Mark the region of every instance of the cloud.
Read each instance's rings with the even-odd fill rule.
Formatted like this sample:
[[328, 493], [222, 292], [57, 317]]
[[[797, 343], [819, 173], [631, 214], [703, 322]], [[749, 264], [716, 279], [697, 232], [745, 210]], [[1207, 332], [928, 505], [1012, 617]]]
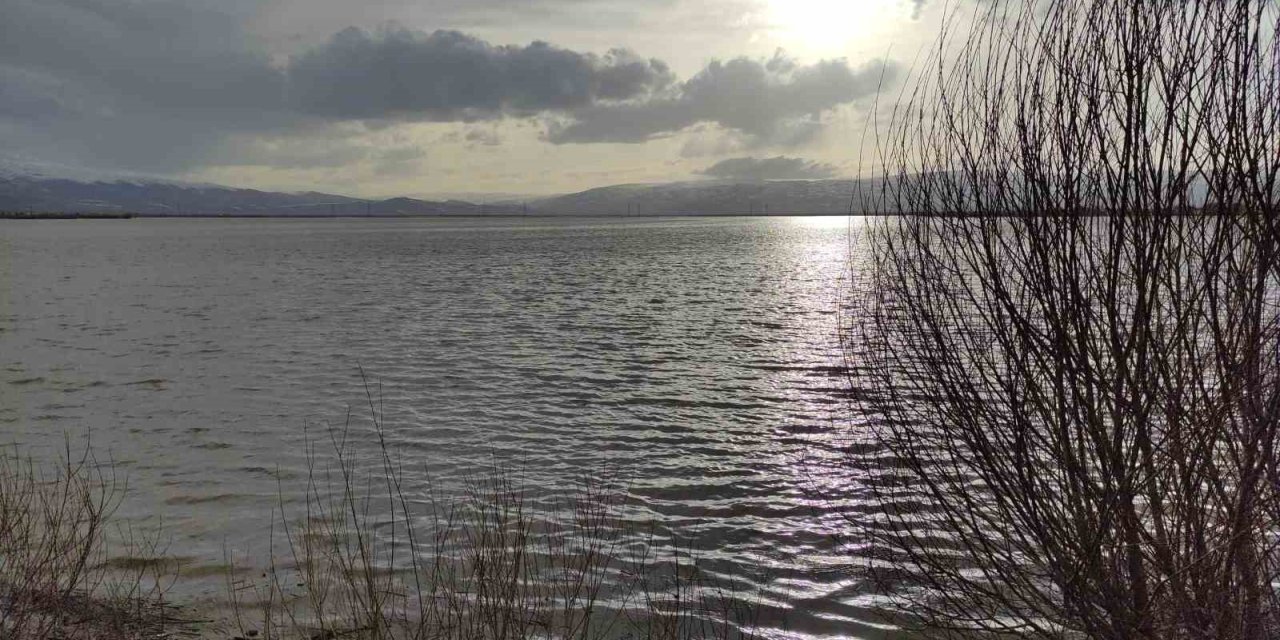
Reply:
[[[215, 4], [193, 0], [150, 2], [115, 2], [107, 0], [0, 0], [6, 20], [0, 22], [0, 59], [12, 75], [42, 73], [107, 98], [106, 106], [182, 109], [205, 114], [252, 110], [286, 116], [317, 116], [332, 120], [389, 119], [461, 121], [580, 108], [598, 102], [641, 98], [672, 83], [675, 78], [665, 63], [617, 47], [602, 55], [572, 51], [539, 41], [526, 46], [498, 46], [456, 31], [421, 32], [390, 25], [374, 32], [350, 27], [281, 64], [274, 64], [245, 28], [252, 11], [218, 10]], [[0, 96], [11, 112], [31, 109], [29, 96]], [[227, 0], [231, 10], [248, 2]]]
[[108, 107], [120, 103], [173, 109], [224, 110], [258, 107], [280, 94], [283, 78], [239, 26], [248, 13], [239, 7], [247, 3], [230, 0], [217, 10], [208, 2], [114, 2], [106, 0], [0, 0], [0, 10], [6, 17], [0, 24], [0, 58], [6, 65], [32, 73], [41, 73], [109, 99]]
[[777, 156], [770, 158], [738, 157], [722, 160], [698, 173], [714, 178], [753, 181], [779, 179], [818, 179], [835, 177], [838, 168], [828, 163], [821, 163], [794, 157]]
[[[574, 51], [542, 42], [521, 46], [502, 46], [453, 31], [420, 32], [392, 26], [375, 31], [346, 29], [291, 56], [269, 55], [272, 46], [253, 35], [252, 22], [266, 3], [259, 0], [149, 0], [141, 3], [110, 0], [0, 0], [0, 146], [56, 162], [169, 174], [233, 162], [279, 165], [299, 153], [305, 166], [326, 160], [306, 160], [306, 150], [324, 146], [278, 142], [283, 137], [334, 137], [334, 129], [362, 120], [374, 128], [409, 121], [476, 121], [571, 110], [623, 100], [640, 100], [671, 85], [675, 77], [664, 63], [617, 48], [602, 54]], [[244, 143], [255, 135], [273, 141], [269, 144]], [[333, 156], [356, 157], [349, 149]]]
[[761, 143], [789, 146], [808, 142], [821, 127], [821, 114], [837, 106], [852, 102], [875, 92], [884, 74], [892, 73], [893, 69], [871, 64], [855, 69], [844, 60], [825, 60], [809, 65], [801, 65], [780, 53], [768, 60], [756, 60], [740, 57], [725, 62], [714, 61], [703, 70], [668, 93], [647, 99], [611, 104], [597, 104], [575, 110], [567, 118], [552, 122], [546, 139], [556, 144], [611, 142], [635, 143], [674, 133], [699, 123], [714, 123], [726, 129], [748, 135]]
[[454, 128], [439, 137], [435, 142], [440, 143], [448, 143], [461, 144], [470, 148], [485, 147], [497, 147], [503, 144], [503, 137], [499, 132], [497, 123], [491, 123], [461, 128]]
[[0, 118], [6, 117], [27, 120], [39, 120], [56, 117], [63, 109], [62, 100], [58, 99], [62, 92], [60, 84], [54, 79], [41, 74], [0, 64]]
[[[601, 32], [600, 54], [543, 43], [504, 45], [452, 30], [420, 31], [399, 26], [314, 32], [294, 42], [277, 29], [262, 29], [260, 19], [282, 3], [304, 13], [303, 3], [287, 0], [0, 0], [0, 145], [8, 151], [62, 164], [168, 174], [219, 167], [328, 168], [360, 163], [410, 168], [417, 160], [379, 156], [380, 132], [409, 123], [458, 123], [459, 141], [472, 150], [507, 144], [491, 126], [506, 119], [537, 128], [552, 143], [641, 142], [705, 123], [708, 131], [733, 141], [732, 148], [693, 144], [713, 156], [746, 153], [761, 146], [791, 146], [811, 139], [821, 127], [823, 113], [874, 91], [879, 68], [853, 68], [842, 59], [802, 65], [782, 56], [714, 62], [681, 82], [664, 61], [608, 46], [617, 32]], [[579, 0], [556, 0], [555, 16], [585, 10]], [[485, 0], [483, 15], [501, 15], [507, 0]], [[325, 14], [338, 5], [315, 0], [313, 14]], [[422, 8], [421, 2], [387, 0], [393, 4]], [[456, 12], [467, 3], [447, 0]], [[615, 12], [631, 6], [616, 1]]]
[[464, 121], [587, 107], [600, 102], [643, 98], [670, 85], [674, 78], [664, 62], [640, 57], [623, 49], [613, 49], [603, 56], [572, 51], [539, 41], [526, 46], [495, 46], [477, 38], [454, 31], [417, 32], [391, 26], [375, 33], [348, 27], [323, 45], [293, 59], [287, 68], [289, 104], [301, 112], [338, 119], [395, 119], [441, 121]]
[[502, 142], [501, 138], [496, 131], [489, 129], [477, 129], [470, 129], [464, 137], [465, 141], [471, 144], [487, 146], [499, 146]]
[[741, 134], [723, 131], [720, 127], [696, 125], [685, 134], [679, 153], [681, 158], [693, 158], [717, 156], [723, 156], [748, 150], [751, 141]]
[[232, 133], [277, 131], [298, 124], [298, 115], [288, 113], [281, 102], [285, 78], [242, 27], [254, 8], [249, 0], [227, 0], [217, 3], [192, 0], [125, 2], [106, 0], [0, 0], [0, 109], [0, 145], [54, 162], [167, 173], [203, 163], [212, 149]]

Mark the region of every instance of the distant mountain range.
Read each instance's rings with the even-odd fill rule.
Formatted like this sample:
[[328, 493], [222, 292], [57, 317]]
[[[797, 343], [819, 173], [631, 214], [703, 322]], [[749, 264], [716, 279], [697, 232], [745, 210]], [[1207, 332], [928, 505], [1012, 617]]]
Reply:
[[407, 198], [369, 200], [316, 192], [284, 193], [204, 185], [139, 180], [81, 181], [67, 179], [9, 175], [0, 177], [0, 211], [119, 213], [156, 216], [198, 215], [255, 216], [410, 216], [433, 215], [521, 215], [524, 207], [513, 205], [484, 205], [460, 201], [430, 201]]
[[617, 185], [543, 199], [529, 204], [541, 213], [567, 215], [748, 215], [841, 214], [849, 212], [851, 197], [859, 183], [852, 180], [779, 180], [748, 182], [710, 181]]
[[150, 216], [202, 215], [251, 216], [430, 216], [453, 215], [686, 215], [835, 214], [848, 212], [855, 180], [805, 180], [746, 182], [722, 182], [710, 181], [617, 185], [519, 203], [482, 204], [460, 200], [435, 201], [412, 198], [364, 199], [317, 192], [285, 193], [130, 177], [108, 176], [51, 177], [45, 173], [0, 168], [0, 212], [129, 213]]

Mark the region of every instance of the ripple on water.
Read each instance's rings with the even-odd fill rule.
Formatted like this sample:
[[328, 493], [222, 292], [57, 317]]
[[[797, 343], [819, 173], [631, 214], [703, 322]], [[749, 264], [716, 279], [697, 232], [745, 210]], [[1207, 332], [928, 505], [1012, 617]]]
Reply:
[[[629, 481], [629, 513], [690, 540], [718, 575], [746, 577], [778, 638], [869, 631], [878, 604], [858, 600], [869, 588], [840, 569], [858, 553], [832, 542], [845, 516], [861, 513], [855, 504], [816, 497], [812, 473], [839, 474], [841, 455], [876, 456], [833, 436], [848, 392], [841, 383], [848, 375], [836, 338], [840, 275], [847, 265], [847, 220], [825, 225], [786, 219], [683, 219], [650, 221], [328, 220], [137, 220], [130, 224], [29, 225], [0, 228], [12, 248], [3, 309], [0, 438], [57, 451], [63, 432], [86, 433], [116, 458], [143, 461], [130, 469], [128, 517], [160, 516], [192, 548], [194, 567], [220, 567], [223, 546], [260, 546], [270, 526], [277, 488], [296, 491], [307, 481], [307, 446], [326, 452], [332, 428], [366, 435], [371, 403], [404, 466], [408, 491], [456, 489], [466, 475], [501, 461], [516, 467], [527, 486], [540, 490], [565, 484], [585, 474], [615, 472]], [[372, 461], [367, 435], [350, 439]], [[816, 471], [803, 463], [813, 455], [827, 456]], [[844, 486], [848, 479], [824, 478], [824, 486]]]

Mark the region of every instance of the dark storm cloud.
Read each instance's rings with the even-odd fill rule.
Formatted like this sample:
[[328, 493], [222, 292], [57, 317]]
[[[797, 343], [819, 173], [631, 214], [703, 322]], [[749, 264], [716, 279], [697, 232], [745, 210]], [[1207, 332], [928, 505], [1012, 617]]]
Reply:
[[833, 177], [837, 172], [837, 168], [830, 164], [816, 162], [794, 157], [777, 156], [770, 158], [740, 157], [723, 160], [701, 171], [702, 175], [716, 178], [740, 180], [800, 179], [817, 179]]
[[124, 1], [114, 0], [0, 0], [0, 136], [0, 142], [11, 151], [23, 152], [52, 161], [152, 171], [174, 171], [200, 164], [210, 150], [232, 133], [276, 130], [296, 124], [297, 116], [286, 112], [281, 103], [285, 76], [240, 28], [256, 4], [247, 0]]
[[184, 170], [261, 151], [243, 141], [255, 135], [323, 136], [327, 127], [346, 121], [447, 121], [489, 119], [573, 110], [620, 100], [641, 100], [673, 83], [673, 76], [665, 64], [618, 48], [602, 55], [572, 51], [539, 41], [526, 46], [498, 46], [454, 31], [418, 32], [392, 27], [372, 32], [349, 28], [291, 57], [267, 56], [268, 46], [251, 35], [246, 25], [266, 4], [255, 0], [0, 0], [0, 145], [60, 162], [98, 164], [148, 171]]
[[127, 103], [158, 108], [204, 109], [259, 108], [281, 92], [282, 76], [241, 32], [235, 10], [246, 3], [232, 1], [219, 5], [207, 2], [128, 2], [101, 0], [0, 0], [0, 63], [30, 73], [40, 73], [74, 85], [77, 91], [94, 91], [108, 100], [101, 108]]
[[281, 158], [343, 145], [335, 136], [359, 136], [361, 127], [347, 127], [353, 120], [374, 127], [402, 121], [466, 122], [534, 116], [553, 122], [545, 137], [555, 143], [642, 141], [700, 123], [714, 123], [753, 141], [781, 145], [807, 140], [821, 127], [821, 113], [873, 91], [879, 71], [852, 68], [842, 60], [800, 66], [784, 58], [715, 62], [680, 84], [665, 63], [616, 48], [604, 54], [573, 51], [542, 42], [502, 46], [455, 31], [416, 31], [393, 26], [373, 31], [349, 28], [288, 55], [279, 54], [278, 42], [264, 42], [248, 28], [273, 2], [259, 0], [0, 0], [0, 147], [54, 161], [143, 171], [174, 172], [214, 164], [254, 164], [255, 155], [269, 155], [254, 138], [324, 139], [323, 145], [288, 145]]
[[[0, 22], [0, 63], [13, 74], [45, 74], [59, 81], [74, 82], [78, 91], [93, 90], [107, 98], [104, 109], [120, 104], [151, 109], [179, 109], [206, 112], [233, 109], [320, 116], [331, 119], [380, 119], [399, 118], [446, 121], [579, 108], [601, 101], [636, 99], [669, 85], [674, 78], [665, 64], [618, 48], [603, 55], [571, 51], [539, 41], [527, 46], [497, 46], [455, 31], [418, 32], [390, 26], [375, 33], [348, 27], [322, 44], [278, 66], [257, 50], [236, 16], [199, 2], [111, 2], [104, 0], [0, 0], [6, 18]], [[33, 95], [10, 96], [24, 87], [6, 78], [8, 104], [28, 107]]]
[[525, 46], [493, 46], [483, 40], [453, 31], [417, 32], [395, 27], [374, 33], [352, 28], [338, 33], [328, 43], [294, 59], [288, 69], [290, 104], [301, 111], [333, 118], [394, 118], [448, 121], [480, 119], [581, 108], [603, 101], [643, 98], [669, 85], [674, 78], [664, 62], [639, 57], [620, 48], [601, 56], [559, 48], [541, 41]]
[[43, 75], [12, 67], [0, 65], [0, 118], [29, 119], [37, 120], [56, 116], [63, 109], [59, 96], [61, 89], [56, 81]]
[[714, 61], [702, 71], [667, 94], [646, 100], [614, 104], [599, 104], [573, 111], [570, 118], [553, 124], [547, 137], [552, 143], [641, 142], [700, 123], [714, 123], [728, 129], [747, 134], [764, 143], [788, 145], [807, 141], [819, 129], [821, 115], [832, 108], [874, 93], [882, 77], [882, 67], [869, 65], [856, 69], [843, 60], [828, 60], [809, 65], [800, 65], [782, 55], [766, 60], [738, 58], [726, 62]]

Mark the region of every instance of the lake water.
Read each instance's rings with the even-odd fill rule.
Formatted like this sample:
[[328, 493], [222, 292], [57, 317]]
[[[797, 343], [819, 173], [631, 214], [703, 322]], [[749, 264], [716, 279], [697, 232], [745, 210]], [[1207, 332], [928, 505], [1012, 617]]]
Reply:
[[[141, 523], [162, 518], [172, 552], [197, 565], [218, 566], [228, 551], [262, 547], [283, 479], [286, 491], [305, 469], [304, 442], [328, 425], [342, 425], [351, 406], [358, 427], [369, 413], [359, 367], [376, 388], [392, 447], [413, 464], [408, 481], [423, 482], [426, 468], [448, 488], [452, 479], [498, 462], [515, 465], [533, 486], [559, 486], [594, 470], [611, 469], [628, 480], [632, 505], [692, 545], [720, 571], [750, 577], [762, 600], [784, 616], [770, 635], [879, 637], [876, 593], [845, 568], [859, 562], [856, 552], [835, 543], [859, 489], [820, 461], [836, 458], [847, 415], [837, 329], [843, 279], [849, 267], [850, 219], [841, 218], [160, 220], [0, 222], [0, 438], [44, 453], [85, 434], [128, 475], [130, 492], [122, 514]], [[816, 499], [815, 486], [847, 500]]]

